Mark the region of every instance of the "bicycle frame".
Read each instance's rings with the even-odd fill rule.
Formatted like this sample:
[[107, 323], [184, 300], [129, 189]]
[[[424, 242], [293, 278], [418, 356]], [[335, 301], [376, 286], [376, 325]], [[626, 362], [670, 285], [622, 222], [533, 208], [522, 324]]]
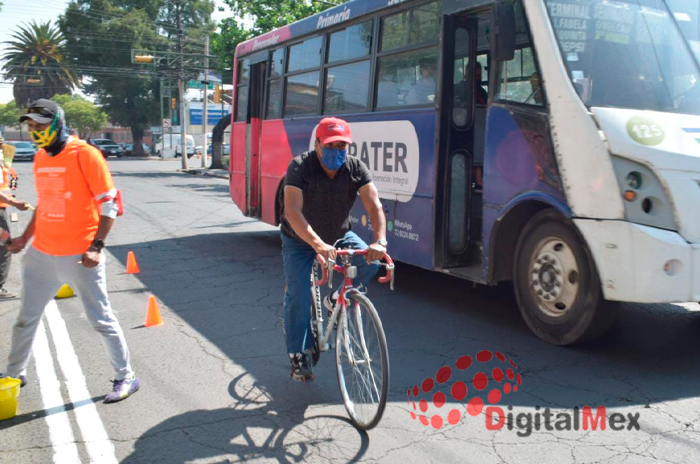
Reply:
[[[330, 289], [333, 289], [333, 271], [342, 273], [344, 277], [344, 282], [340, 290], [333, 313], [328, 323], [329, 328], [338, 323], [340, 316], [345, 314], [347, 304], [346, 293], [359, 291], [353, 286], [353, 281], [357, 276], [357, 267], [351, 264], [353, 256], [365, 256], [368, 250], [345, 249], [347, 250], [338, 250], [336, 256], [341, 258], [342, 266], [331, 260], [327, 261], [321, 255], [317, 255], [317, 259], [323, 270], [323, 276], [321, 280], [314, 280], [313, 284], [320, 287], [327, 282]], [[329, 339], [333, 331], [324, 332], [322, 309], [316, 294], [313, 299], [316, 312], [316, 321], [317, 335], [319, 342], [319, 351], [324, 352], [330, 350]], [[390, 289], [394, 290], [394, 263], [389, 255], [385, 254], [386, 263], [387, 275], [379, 278], [380, 283], [390, 283]], [[347, 324], [340, 326], [346, 328]]]

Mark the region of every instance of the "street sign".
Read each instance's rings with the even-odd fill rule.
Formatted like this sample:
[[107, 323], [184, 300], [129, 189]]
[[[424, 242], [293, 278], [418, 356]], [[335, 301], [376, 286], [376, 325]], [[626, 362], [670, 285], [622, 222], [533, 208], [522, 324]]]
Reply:
[[[208, 108], [208, 125], [215, 125], [224, 116], [225, 112], [218, 108]], [[203, 109], [199, 108], [190, 109], [190, 125], [203, 125]]]
[[[201, 90], [204, 89], [204, 84], [198, 81], [193, 80], [189, 80], [187, 83], [187, 88], [193, 89], [197, 89]], [[209, 91], [214, 89], [214, 84], [209, 82], [208, 87]]]
[[163, 119], [163, 124], [162, 124], [164, 129], [168, 129], [171, 128], [172, 124], [172, 123], [171, 119]]

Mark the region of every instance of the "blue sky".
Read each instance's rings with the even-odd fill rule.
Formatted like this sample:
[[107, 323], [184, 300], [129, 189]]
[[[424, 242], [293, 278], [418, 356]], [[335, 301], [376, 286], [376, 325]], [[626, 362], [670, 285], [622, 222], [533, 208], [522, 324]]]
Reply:
[[[32, 21], [43, 22], [56, 20], [70, 2], [66, 0], [2, 0], [3, 6], [0, 12], [0, 56], [5, 48], [1, 43], [10, 39], [12, 31], [16, 29], [18, 25]], [[13, 99], [12, 92], [12, 84], [7, 84], [2, 82], [3, 78], [0, 76], [0, 103], [6, 103]], [[230, 15], [230, 11], [219, 12], [218, 7], [213, 16], [217, 20]], [[225, 6], [221, 0], [216, 0], [217, 6]]]

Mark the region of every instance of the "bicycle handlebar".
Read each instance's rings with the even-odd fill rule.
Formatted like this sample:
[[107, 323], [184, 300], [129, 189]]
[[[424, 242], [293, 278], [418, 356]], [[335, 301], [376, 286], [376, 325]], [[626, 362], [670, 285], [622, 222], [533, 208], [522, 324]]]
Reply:
[[[316, 285], [321, 286], [328, 282], [330, 286], [332, 282], [332, 271], [344, 272], [345, 268], [337, 264], [333, 261], [327, 261], [322, 255], [317, 254], [316, 259], [321, 265], [323, 272], [321, 279], [315, 281]], [[387, 274], [384, 276], [378, 279], [380, 283], [390, 283], [390, 288], [393, 292], [394, 288], [395, 265], [391, 257], [386, 252], [382, 259], [386, 260], [386, 263], [379, 263], [387, 269]], [[342, 250], [337, 250], [336, 256], [364, 256], [368, 253], [368, 249], [362, 250], [344, 249]]]

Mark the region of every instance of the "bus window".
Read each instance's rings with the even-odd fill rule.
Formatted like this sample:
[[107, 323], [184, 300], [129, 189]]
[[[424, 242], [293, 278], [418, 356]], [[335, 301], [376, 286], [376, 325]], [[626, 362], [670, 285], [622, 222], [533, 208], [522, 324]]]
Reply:
[[514, 59], [506, 63], [502, 63], [500, 66], [501, 73], [498, 81], [497, 98], [501, 100], [505, 100], [520, 103], [540, 106], [544, 105], [543, 91], [541, 87], [534, 56], [531, 48], [529, 47], [516, 50]]
[[330, 42], [327, 62], [330, 63], [349, 60], [366, 56], [370, 53], [372, 34], [372, 20], [360, 24], [354, 25], [330, 35]]
[[250, 72], [248, 59], [240, 59], [238, 65], [238, 71], [236, 103], [236, 115], [235, 122], [247, 121], [248, 103], [248, 93], [249, 76]]
[[285, 116], [311, 114], [315, 114], [318, 108], [319, 88], [319, 71], [312, 72], [291, 76], [287, 78], [286, 93]]
[[283, 68], [284, 48], [278, 48], [272, 52], [272, 55], [270, 69], [270, 73], [269, 78], [277, 78], [281, 76], [283, 72]]
[[411, 51], [380, 58], [378, 62], [378, 75], [377, 108], [386, 108], [411, 105], [435, 105], [437, 58], [438, 52], [436, 47], [429, 48]]
[[385, 51], [412, 45], [417, 45], [433, 41], [439, 36], [440, 14], [440, 2], [432, 2], [409, 10], [382, 18], [381, 47], [381, 51]]
[[282, 79], [273, 79], [275, 80], [270, 80], [268, 88], [268, 94], [266, 118], [269, 119], [276, 119], [282, 116], [281, 100], [282, 94]]
[[420, 6], [412, 10], [411, 26], [409, 30], [409, 45], [420, 44], [433, 40], [439, 35], [440, 15], [440, 11], [441, 7], [439, 2], [435, 2]]
[[321, 63], [322, 36], [306, 39], [305, 41], [291, 46], [289, 49], [288, 72], [292, 72], [319, 67]]
[[366, 60], [359, 62], [335, 67], [327, 69], [326, 74], [326, 86], [324, 107], [326, 112], [359, 111], [366, 111], [369, 92], [369, 84], [366, 77], [370, 74], [370, 61]]

